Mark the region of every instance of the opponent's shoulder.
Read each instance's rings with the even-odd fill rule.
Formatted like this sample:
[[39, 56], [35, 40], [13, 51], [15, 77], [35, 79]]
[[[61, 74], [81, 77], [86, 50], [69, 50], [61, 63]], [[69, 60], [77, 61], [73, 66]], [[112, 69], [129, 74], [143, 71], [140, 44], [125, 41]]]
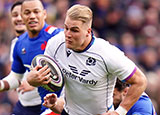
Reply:
[[56, 27], [51, 25], [47, 25], [44, 30], [44, 33], [46, 33], [46, 35], [53, 36], [57, 34], [62, 31], [64, 30], [60, 28], [58, 28]]

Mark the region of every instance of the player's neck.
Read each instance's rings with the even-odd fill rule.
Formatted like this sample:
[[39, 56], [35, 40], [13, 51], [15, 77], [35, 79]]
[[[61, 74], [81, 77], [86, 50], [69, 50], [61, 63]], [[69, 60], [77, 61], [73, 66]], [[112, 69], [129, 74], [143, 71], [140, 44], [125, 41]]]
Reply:
[[24, 30], [20, 31], [15, 31], [15, 35], [18, 37], [24, 33], [26, 31]]
[[76, 49], [73, 49], [74, 51], [79, 52], [84, 51], [90, 43], [92, 40], [92, 35], [88, 35], [90, 36], [86, 37], [86, 39], [84, 43]]
[[28, 34], [30, 38], [34, 38], [37, 37], [40, 32], [38, 31], [28, 31]]

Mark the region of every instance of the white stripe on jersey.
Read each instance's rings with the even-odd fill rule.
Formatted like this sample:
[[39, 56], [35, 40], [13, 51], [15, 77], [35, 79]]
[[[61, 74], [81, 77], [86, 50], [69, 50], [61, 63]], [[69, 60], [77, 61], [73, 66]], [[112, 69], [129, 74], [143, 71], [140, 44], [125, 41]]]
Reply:
[[50, 34], [52, 34], [52, 32], [56, 29], [58, 28], [54, 27], [50, 27], [47, 32]]
[[14, 47], [16, 43], [16, 42], [18, 39], [16, 36], [11, 42], [10, 55], [10, 61], [13, 62], [13, 53]]

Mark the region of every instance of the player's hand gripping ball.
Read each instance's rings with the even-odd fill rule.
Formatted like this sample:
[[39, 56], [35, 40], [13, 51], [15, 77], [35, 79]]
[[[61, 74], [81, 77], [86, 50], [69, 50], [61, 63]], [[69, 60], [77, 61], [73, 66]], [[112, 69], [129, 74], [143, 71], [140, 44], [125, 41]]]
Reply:
[[64, 80], [63, 75], [59, 66], [58, 65], [53, 59], [48, 56], [41, 54], [36, 56], [35, 56], [32, 61], [31, 66], [33, 68], [37, 65], [41, 65], [42, 67], [46, 65], [48, 65], [48, 66], [51, 70], [51, 76], [50, 76], [52, 79], [52, 81], [46, 85], [42, 85], [42, 87], [51, 92], [55, 92], [61, 90], [64, 84]]

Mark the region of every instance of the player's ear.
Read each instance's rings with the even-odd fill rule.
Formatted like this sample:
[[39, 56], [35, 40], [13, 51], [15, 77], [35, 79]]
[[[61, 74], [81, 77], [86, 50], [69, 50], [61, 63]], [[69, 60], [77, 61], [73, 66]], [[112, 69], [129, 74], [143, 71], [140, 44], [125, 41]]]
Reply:
[[44, 15], [44, 19], [48, 18], [47, 17], [47, 12], [44, 8], [43, 13]]
[[126, 96], [128, 92], [129, 87], [126, 87], [123, 91], [123, 95]]
[[86, 37], [89, 37], [87, 36], [91, 35], [91, 30], [93, 29], [89, 28], [88, 28]]

